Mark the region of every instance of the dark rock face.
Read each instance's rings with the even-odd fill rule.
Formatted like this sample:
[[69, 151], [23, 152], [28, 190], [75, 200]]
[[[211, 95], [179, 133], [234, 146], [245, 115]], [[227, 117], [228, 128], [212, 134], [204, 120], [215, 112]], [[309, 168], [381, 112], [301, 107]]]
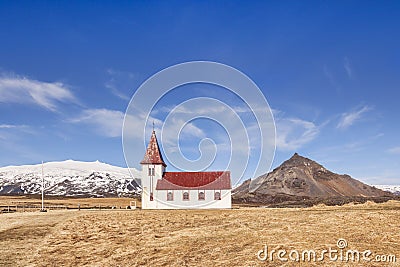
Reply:
[[24, 193], [24, 192], [19, 184], [15, 184], [17, 185], [6, 185], [0, 188], [0, 195], [23, 195]]
[[339, 175], [328, 170], [316, 162], [301, 156], [296, 153], [293, 156], [271, 172], [260, 176], [253, 181], [247, 180], [240, 186], [233, 191], [233, 201], [237, 203], [262, 203], [266, 204], [286, 202], [288, 201], [301, 202], [308, 200], [337, 199], [350, 199], [354, 197], [361, 198], [371, 198], [390, 197], [394, 195], [367, 185], [347, 175]]
[[[45, 195], [52, 195], [71, 196], [80, 197], [119, 197], [123, 196], [128, 197], [140, 195], [140, 187], [138, 182], [134, 179], [129, 179], [119, 180], [114, 177], [112, 177], [108, 174], [102, 174], [95, 172], [86, 177], [74, 177], [72, 176], [58, 183], [54, 183], [51, 185], [46, 184]], [[36, 182], [24, 183], [17, 182], [15, 183], [5, 184], [0, 187], [0, 195], [13, 195], [36, 194], [41, 194], [41, 184]]]

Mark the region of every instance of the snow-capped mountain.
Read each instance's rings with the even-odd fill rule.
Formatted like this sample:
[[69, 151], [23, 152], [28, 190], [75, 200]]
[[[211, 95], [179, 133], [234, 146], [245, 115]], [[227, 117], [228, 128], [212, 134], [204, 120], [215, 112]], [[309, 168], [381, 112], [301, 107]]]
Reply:
[[[48, 162], [43, 164], [43, 169], [45, 184], [45, 193], [49, 195], [76, 196], [117, 196], [139, 194], [141, 190], [140, 187], [140, 173], [138, 170], [118, 167], [97, 161], [93, 162], [84, 162], [69, 160], [59, 162]], [[37, 194], [41, 193], [42, 176], [42, 163], [35, 165], [11, 166], [0, 168], [0, 194]]]
[[374, 185], [375, 187], [384, 191], [387, 191], [392, 193], [396, 195], [400, 195], [400, 185]]

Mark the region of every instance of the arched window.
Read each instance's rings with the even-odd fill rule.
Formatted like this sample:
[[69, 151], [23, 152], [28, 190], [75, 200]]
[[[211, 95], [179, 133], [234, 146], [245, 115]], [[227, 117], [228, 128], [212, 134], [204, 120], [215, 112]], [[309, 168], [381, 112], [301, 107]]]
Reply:
[[205, 192], [204, 191], [200, 191], [198, 197], [199, 200], [205, 200]]
[[167, 201], [173, 201], [173, 192], [172, 191], [168, 191], [167, 194]]
[[217, 190], [214, 194], [214, 199], [217, 200], [221, 200], [221, 193], [218, 191]]
[[183, 192], [183, 200], [189, 200], [189, 193], [190, 192], [187, 191]]
[[155, 176], [155, 171], [154, 167], [149, 167], [148, 171], [148, 175], [151, 176]]

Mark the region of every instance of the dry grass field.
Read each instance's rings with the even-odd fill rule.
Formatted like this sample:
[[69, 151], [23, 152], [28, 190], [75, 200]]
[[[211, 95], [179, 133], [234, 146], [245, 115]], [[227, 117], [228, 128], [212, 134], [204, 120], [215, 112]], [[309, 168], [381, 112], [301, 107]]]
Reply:
[[[82, 209], [89, 208], [109, 208], [113, 206], [119, 208], [126, 208], [126, 206], [130, 205], [130, 201], [134, 201], [136, 199], [124, 198], [68, 198], [52, 197], [46, 196], [45, 206], [56, 207], [65, 207], [70, 209], [73, 208], [77, 209], [79, 204]], [[15, 206], [21, 207], [25, 205], [26, 207], [35, 206], [41, 206], [41, 198], [38, 194], [35, 198], [26, 196], [0, 196], [0, 207], [10, 206], [10, 208], [15, 209]], [[140, 207], [140, 202], [141, 201], [137, 200], [137, 206]]]
[[[0, 266], [7, 266], [400, 266], [400, 202], [391, 201], [383, 204], [367, 203], [359, 205], [347, 205], [340, 207], [327, 207], [322, 205], [309, 208], [283, 208], [277, 209], [255, 208], [237, 208], [230, 210], [166, 210], [162, 211], [134, 210], [58, 210], [45, 213], [35, 212], [0, 213]], [[260, 261], [255, 254], [267, 244], [269, 250], [295, 250], [300, 251], [312, 249], [318, 251], [329, 248], [338, 249], [336, 243], [339, 238], [344, 238], [348, 244], [347, 249], [372, 250], [371, 260], [377, 255], [397, 255], [396, 263], [367, 262], [363, 261], [356, 263], [351, 262], [329, 261], [327, 254], [323, 262], [294, 261], [282, 262], [277, 259]]]

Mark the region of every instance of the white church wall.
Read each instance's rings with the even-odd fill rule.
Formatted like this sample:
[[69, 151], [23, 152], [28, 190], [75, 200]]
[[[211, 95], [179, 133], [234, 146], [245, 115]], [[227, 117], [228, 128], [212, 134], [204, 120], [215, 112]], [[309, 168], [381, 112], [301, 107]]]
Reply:
[[[156, 209], [157, 207], [155, 199], [156, 199], [156, 188], [157, 180], [161, 178], [164, 171], [165, 170], [164, 166], [155, 164], [156, 165], [150, 164], [145, 164], [143, 165], [142, 166], [142, 181], [141, 179], [142, 187], [142, 209]], [[149, 174], [149, 168], [154, 168], [154, 177], [150, 177]], [[153, 192], [153, 201], [150, 201], [150, 192]]]
[[205, 190], [205, 200], [198, 200], [198, 190], [189, 190], [189, 200], [183, 200], [183, 192], [188, 190], [173, 190], [173, 201], [167, 201], [167, 190], [160, 190], [156, 192], [154, 202], [147, 206], [146, 208], [153, 209], [211, 209], [221, 209], [225, 208], [227, 209], [231, 208], [231, 190], [215, 190], [217, 191], [221, 191], [221, 200], [214, 200], [214, 190]]

